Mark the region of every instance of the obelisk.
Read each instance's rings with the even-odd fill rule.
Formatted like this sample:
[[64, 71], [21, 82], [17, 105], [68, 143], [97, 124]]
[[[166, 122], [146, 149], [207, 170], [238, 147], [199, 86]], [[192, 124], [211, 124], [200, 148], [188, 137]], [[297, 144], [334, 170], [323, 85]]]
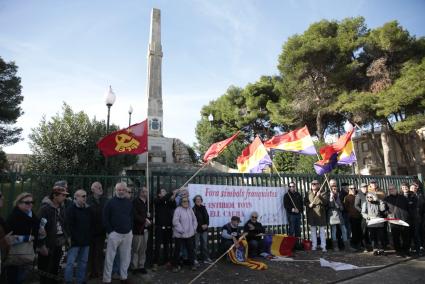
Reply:
[[147, 114], [149, 123], [149, 136], [163, 137], [163, 112], [162, 89], [162, 73], [161, 75], [162, 55], [163, 57], [161, 42], [161, 25], [160, 10], [153, 8], [152, 10], [151, 17], [150, 34], [148, 50], [148, 58], [147, 62], [148, 66], [147, 71], [147, 98], [148, 110]]

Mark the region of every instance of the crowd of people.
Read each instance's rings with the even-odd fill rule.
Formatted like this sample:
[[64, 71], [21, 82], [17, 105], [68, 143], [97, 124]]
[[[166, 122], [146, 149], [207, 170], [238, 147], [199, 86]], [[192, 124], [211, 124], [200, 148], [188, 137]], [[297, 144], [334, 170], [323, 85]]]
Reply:
[[[307, 215], [307, 221], [310, 227], [310, 237], [312, 244], [312, 250], [316, 250], [320, 247], [323, 252], [327, 252], [326, 239], [326, 228], [330, 226], [332, 245], [332, 250], [337, 251], [343, 248], [348, 251], [369, 251], [376, 255], [385, 255], [385, 249], [392, 247], [398, 256], [407, 256], [413, 254], [422, 255], [424, 251], [425, 231], [425, 202], [422, 184], [417, 180], [411, 184], [402, 183], [399, 190], [392, 184], [388, 185], [387, 192], [380, 188], [375, 180], [371, 180], [369, 184], [361, 183], [359, 190], [353, 185], [343, 184], [339, 188], [336, 180], [330, 179], [329, 184], [330, 190], [321, 190], [319, 180], [313, 180], [310, 184], [310, 189], [303, 201], [301, 194], [297, 191], [295, 182], [289, 182], [289, 189], [284, 198], [284, 206], [287, 212], [289, 227], [289, 234], [301, 239], [300, 223], [304, 209]], [[320, 246], [316, 243], [320, 238]], [[319, 231], [319, 238], [316, 236]], [[389, 237], [391, 234], [392, 242]]]
[[[192, 208], [187, 189], [181, 189], [168, 192], [161, 188], [153, 200], [154, 217], [150, 215], [148, 190], [143, 187], [136, 192], [124, 182], [116, 183], [112, 198], [105, 197], [100, 181], [91, 185], [90, 197], [84, 189], [76, 189], [71, 200], [66, 181], [58, 181], [54, 185], [50, 194], [43, 199], [38, 213], [33, 212], [34, 198], [31, 193], [20, 193], [13, 202], [14, 208], [6, 220], [0, 218], [0, 252], [2, 279], [10, 283], [23, 283], [33, 266], [15, 261], [13, 252], [30, 244], [37, 255], [37, 268], [41, 283], [86, 283], [87, 279], [102, 277], [103, 283], [110, 283], [114, 276], [129, 284], [128, 272], [146, 274], [146, 252], [151, 230], [154, 234], [154, 250], [152, 256], [152, 270], [156, 271], [160, 265], [165, 265], [174, 272], [179, 272], [183, 264], [190, 265], [192, 270], [197, 270], [201, 262], [208, 264], [212, 263], [209, 253], [208, 240], [209, 217], [201, 195], [194, 195]], [[386, 195], [383, 189], [379, 188], [375, 180], [371, 180], [369, 184], [362, 183], [359, 189], [352, 185], [344, 184], [338, 185], [336, 180], [329, 180], [329, 189], [320, 186], [319, 180], [313, 180], [308, 191], [304, 195], [298, 191], [296, 182], [290, 182], [283, 201], [288, 221], [288, 234], [301, 240], [302, 219], [305, 213], [310, 227], [311, 250], [327, 251], [326, 230], [330, 228], [333, 251], [343, 249], [350, 251], [371, 251], [375, 255], [381, 255], [391, 245], [399, 256], [423, 253], [425, 226], [425, 201], [420, 182], [415, 182], [410, 185], [402, 182], [400, 190], [389, 184]], [[238, 247], [242, 235], [247, 240], [249, 257], [266, 256], [265, 237], [265, 228], [259, 221], [260, 215], [254, 211], [242, 228], [239, 216], [232, 216], [230, 222], [222, 227], [220, 244], [222, 253], [234, 246]], [[395, 221], [400, 220], [410, 224], [406, 226], [396, 222], [369, 222], [380, 217]], [[60, 274], [60, 264], [64, 262], [64, 274]], [[4, 201], [0, 192], [0, 208]], [[26, 252], [31, 262], [31, 253]]]

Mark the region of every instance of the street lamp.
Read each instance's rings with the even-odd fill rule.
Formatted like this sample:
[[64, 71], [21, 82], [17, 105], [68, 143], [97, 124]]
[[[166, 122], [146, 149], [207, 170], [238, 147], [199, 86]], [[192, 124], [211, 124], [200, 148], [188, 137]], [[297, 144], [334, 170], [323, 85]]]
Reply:
[[131, 124], [131, 116], [133, 112], [133, 109], [131, 105], [130, 105], [128, 110], [129, 118], [129, 127]]
[[208, 117], [208, 119], [210, 123], [211, 126], [214, 119], [214, 117], [212, 113], [210, 113]]
[[106, 93], [105, 98], [105, 102], [108, 109], [107, 118], [107, 125], [106, 132], [109, 133], [109, 129], [110, 113], [110, 109], [111, 107], [114, 103], [116, 99], [115, 93], [113, 91], [110, 85]]

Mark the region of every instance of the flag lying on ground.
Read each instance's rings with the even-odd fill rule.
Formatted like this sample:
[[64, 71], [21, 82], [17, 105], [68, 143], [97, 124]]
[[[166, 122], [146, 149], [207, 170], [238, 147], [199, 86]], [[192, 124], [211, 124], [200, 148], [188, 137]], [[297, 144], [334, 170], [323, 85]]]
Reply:
[[285, 234], [275, 234], [273, 235], [266, 235], [264, 241], [265, 241], [265, 245], [266, 251], [267, 252], [274, 256], [292, 256], [292, 252], [296, 243], [296, 238], [292, 236], [288, 236]]
[[277, 150], [294, 152], [296, 153], [310, 155], [317, 155], [317, 153], [311, 136], [307, 127], [308, 126], [304, 126], [304, 127], [281, 135], [273, 136], [269, 141], [264, 142], [264, 147], [265, 146], [267, 150]]
[[233, 248], [233, 249], [228, 252], [228, 255], [231, 261], [236, 264], [246, 266], [251, 269], [256, 270], [264, 270], [268, 268], [266, 264], [262, 262], [252, 260], [252, 259], [248, 258], [248, 244], [246, 240], [242, 240], [238, 243], [240, 244], [238, 248], [234, 247]]
[[218, 156], [230, 143], [232, 143], [235, 138], [239, 135], [240, 131], [238, 131], [232, 136], [222, 141], [217, 142], [211, 145], [204, 155], [203, 159], [206, 163], [207, 162]]
[[373, 218], [367, 222], [368, 227], [369, 226], [374, 226], [372, 225], [383, 223], [388, 221], [389, 223], [398, 225], [403, 226], [409, 227], [409, 224], [406, 222], [397, 218], [381, 218], [377, 217], [379, 218]]
[[340, 137], [334, 144], [329, 145], [322, 147], [319, 151], [322, 157], [322, 160], [320, 160], [313, 165], [317, 174], [322, 175], [331, 171], [339, 164], [339, 160], [341, 160], [341, 164], [350, 164], [355, 162], [355, 158], [353, 146], [351, 139], [354, 129], [353, 129]]
[[148, 139], [147, 120], [142, 122], [121, 130], [113, 132], [106, 136], [101, 139], [97, 144], [98, 149], [102, 152], [102, 154], [106, 157], [122, 154], [132, 154], [134, 155], [141, 154], [148, 151]]
[[266, 149], [258, 136], [257, 136], [252, 143], [243, 150], [241, 155], [237, 159], [238, 172], [243, 173], [261, 173], [264, 168], [272, 164], [271, 158], [268, 154]]

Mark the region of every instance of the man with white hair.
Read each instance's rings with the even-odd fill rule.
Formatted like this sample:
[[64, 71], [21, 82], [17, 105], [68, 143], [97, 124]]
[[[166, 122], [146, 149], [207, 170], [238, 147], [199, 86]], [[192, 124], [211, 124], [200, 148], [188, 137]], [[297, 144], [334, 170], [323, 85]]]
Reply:
[[74, 195], [74, 203], [67, 208], [66, 215], [67, 225], [66, 227], [71, 240], [70, 247], [67, 254], [67, 261], [65, 271], [65, 283], [73, 283], [73, 278], [74, 262], [77, 262], [76, 279], [78, 284], [85, 283], [86, 281], [86, 271], [89, 253], [89, 246], [92, 235], [92, 214], [86, 202], [87, 198], [87, 192], [79, 188]]
[[128, 188], [126, 183], [120, 182], [115, 185], [115, 196], [106, 203], [103, 213], [103, 223], [108, 234], [106, 255], [104, 267], [103, 278], [103, 283], [111, 283], [111, 277], [113, 264], [116, 253], [118, 252], [120, 260], [120, 275], [122, 283], [129, 283], [127, 279], [129, 266], [131, 258], [131, 247], [133, 236], [132, 232], [133, 222], [133, 204], [127, 197]]

